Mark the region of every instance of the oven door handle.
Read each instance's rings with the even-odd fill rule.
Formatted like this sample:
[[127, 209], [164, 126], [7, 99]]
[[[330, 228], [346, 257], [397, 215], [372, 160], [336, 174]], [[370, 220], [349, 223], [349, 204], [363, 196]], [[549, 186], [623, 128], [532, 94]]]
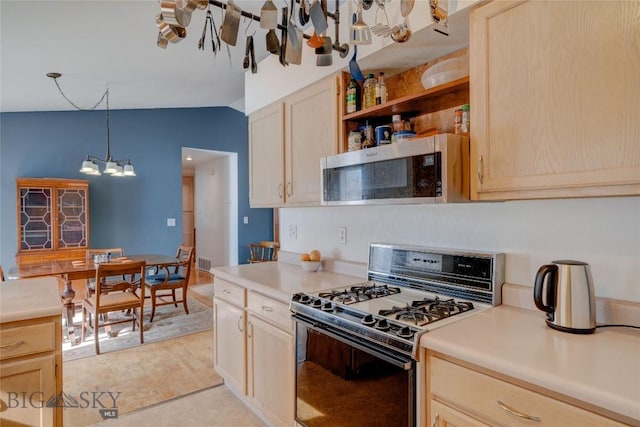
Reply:
[[384, 351], [384, 350], [374, 348], [356, 340], [340, 330], [335, 328], [330, 327], [325, 324], [313, 321], [297, 314], [293, 314], [292, 316], [297, 322], [304, 323], [308, 328], [327, 335], [348, 345], [373, 355], [397, 367], [407, 370], [413, 369], [415, 363], [410, 358], [404, 359]]

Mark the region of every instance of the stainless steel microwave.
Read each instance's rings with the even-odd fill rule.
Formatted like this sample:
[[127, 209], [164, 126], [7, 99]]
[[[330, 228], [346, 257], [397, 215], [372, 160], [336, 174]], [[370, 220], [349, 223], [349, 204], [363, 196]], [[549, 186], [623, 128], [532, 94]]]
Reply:
[[469, 143], [467, 137], [451, 134], [441, 134], [417, 139], [324, 157], [321, 161], [322, 183], [322, 205], [343, 205], [417, 203], [445, 203], [465, 201], [469, 200]]

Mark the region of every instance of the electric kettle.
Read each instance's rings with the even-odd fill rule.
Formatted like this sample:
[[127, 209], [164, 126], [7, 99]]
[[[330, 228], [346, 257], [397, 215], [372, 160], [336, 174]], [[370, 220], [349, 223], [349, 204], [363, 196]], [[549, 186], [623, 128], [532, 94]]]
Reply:
[[[595, 332], [596, 327], [595, 314], [595, 301], [593, 281], [589, 265], [581, 261], [565, 260], [558, 260], [540, 267], [535, 277], [534, 294], [534, 300], [537, 308], [547, 313], [547, 326], [560, 331], [579, 334], [589, 334]], [[543, 292], [546, 296], [543, 302]]]

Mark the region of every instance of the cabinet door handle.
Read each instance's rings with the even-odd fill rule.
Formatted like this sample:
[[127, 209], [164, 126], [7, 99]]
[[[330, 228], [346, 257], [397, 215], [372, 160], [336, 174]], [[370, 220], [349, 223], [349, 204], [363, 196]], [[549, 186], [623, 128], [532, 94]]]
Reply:
[[290, 182], [287, 183], [287, 188], [286, 195], [289, 197], [291, 197], [292, 193], [292, 183]]
[[278, 195], [281, 200], [283, 196], [282, 189], [283, 191], [283, 186], [284, 185], [280, 184], [278, 186]]
[[247, 337], [250, 338], [252, 337], [252, 333], [253, 327], [252, 323], [249, 321], [247, 324]]
[[273, 310], [273, 308], [268, 306], [263, 306], [261, 307], [263, 311], [268, 312], [272, 312]]
[[224, 289], [223, 292], [225, 294], [231, 294], [231, 291], [230, 291], [226, 289]]
[[520, 418], [537, 422], [541, 422], [541, 418], [535, 416], [531, 416], [517, 411], [504, 404], [502, 401], [498, 400], [497, 399], [497, 403], [500, 408], [507, 412]]
[[435, 417], [433, 418], [432, 427], [437, 427], [439, 419], [439, 414], [436, 413]]
[[483, 184], [483, 156], [480, 156], [478, 160], [477, 169], [477, 176], [480, 183], [481, 184]]
[[244, 331], [241, 325], [241, 321], [243, 320], [243, 316], [240, 316], [238, 322], [237, 321], [237, 326], [240, 332], [244, 332]]
[[11, 344], [8, 344], [0, 346], [0, 349], [8, 348], [12, 347], [16, 347], [20, 346], [25, 343], [24, 340], [19, 340]]

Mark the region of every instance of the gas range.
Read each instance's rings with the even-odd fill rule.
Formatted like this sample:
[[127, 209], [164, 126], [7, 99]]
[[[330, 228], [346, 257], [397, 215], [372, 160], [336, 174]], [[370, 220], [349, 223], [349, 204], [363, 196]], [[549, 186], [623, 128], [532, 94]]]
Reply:
[[368, 281], [352, 286], [327, 290], [312, 294], [300, 293], [293, 295], [290, 306], [294, 318], [320, 328], [325, 328], [349, 340], [354, 340], [365, 346], [416, 359], [420, 336], [430, 330], [450, 323], [500, 304], [501, 287], [504, 275], [503, 254], [460, 251], [377, 243], [370, 245], [369, 256]]

